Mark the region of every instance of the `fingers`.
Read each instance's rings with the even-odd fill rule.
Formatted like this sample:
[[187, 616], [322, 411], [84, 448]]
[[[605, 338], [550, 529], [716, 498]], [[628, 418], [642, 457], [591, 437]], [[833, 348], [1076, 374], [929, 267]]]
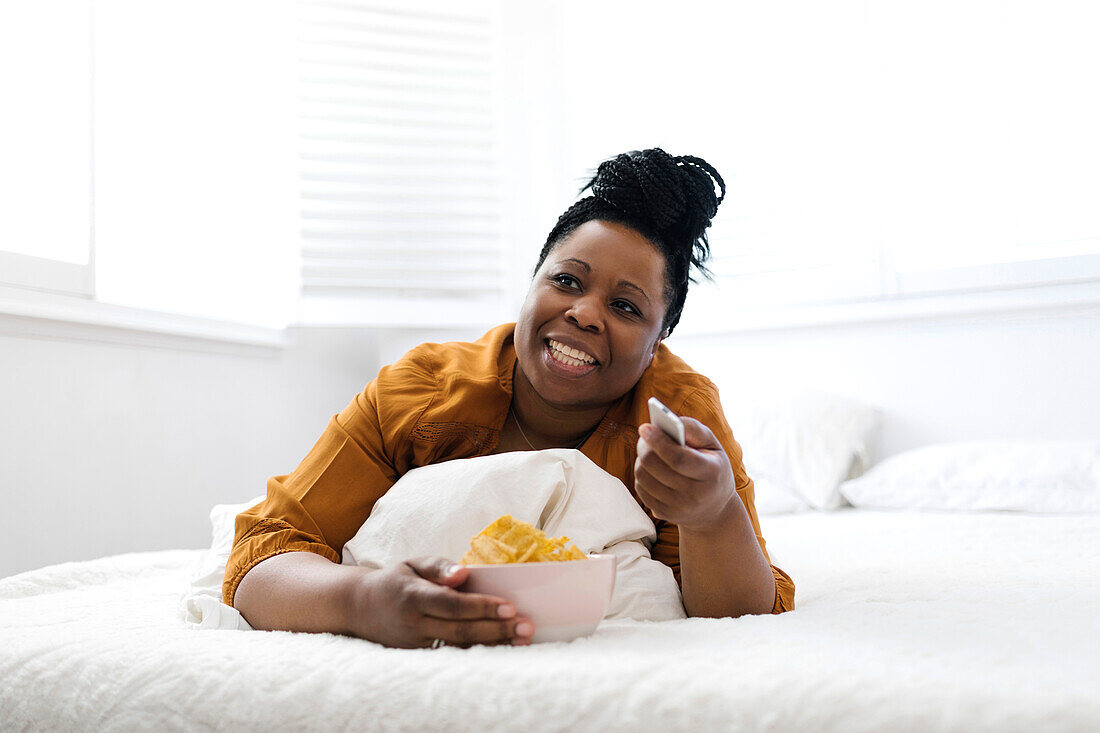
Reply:
[[[709, 450], [720, 449], [721, 445], [713, 433], [705, 424], [694, 418], [682, 415], [681, 419], [684, 424], [686, 447], [701, 450]], [[679, 444], [658, 427], [650, 423], [644, 423], [639, 429], [640, 435], [665, 457], [670, 457], [677, 451], [681, 451], [684, 447]]]
[[636, 469], [636, 475], [635, 490], [640, 500], [651, 512], [656, 519], [672, 520], [676, 515], [674, 508], [675, 497], [672, 490], [652, 480], [643, 482], [641, 472]]
[[502, 597], [460, 591], [445, 585], [452, 585], [457, 577], [464, 583], [468, 570], [443, 558], [428, 557], [409, 560], [405, 564], [420, 577], [408, 591], [406, 613], [425, 641], [425, 647], [437, 638], [455, 645], [488, 644], [529, 644], [534, 628], [529, 619], [517, 616], [515, 605]]
[[462, 621], [425, 617], [422, 629], [425, 635], [425, 647], [435, 639], [439, 639], [451, 645], [466, 646], [477, 644], [501, 644], [526, 645], [531, 643], [531, 636], [534, 630], [533, 624], [527, 619], [522, 617], [498, 621], [487, 620]]
[[702, 450], [708, 450], [721, 449], [722, 447], [713, 432], [702, 422], [694, 418], [686, 416], [681, 417], [685, 427], [685, 432], [686, 446]]
[[[461, 619], [499, 619], [515, 617], [515, 606], [503, 598], [480, 594], [459, 592], [451, 589], [460, 585], [468, 577], [468, 569], [444, 558], [434, 557], [423, 557], [408, 560], [404, 563], [422, 578], [435, 584], [416, 587], [414, 593], [414, 607], [419, 612], [440, 618]], [[450, 587], [437, 587], [443, 585]]]
[[636, 468], [641, 467], [664, 484], [670, 486], [680, 486], [686, 481], [696, 480], [705, 474], [708, 469], [706, 456], [695, 449], [688, 447], [681, 447], [659, 429], [649, 423], [640, 426]]
[[421, 614], [442, 619], [469, 620], [484, 619], [501, 620], [515, 618], [516, 610], [513, 604], [502, 598], [486, 595], [462, 592], [436, 586], [424, 586], [415, 590], [414, 607]]
[[636, 483], [640, 483], [647, 479], [655, 481], [668, 488], [683, 487], [694, 479], [674, 469], [651, 449], [644, 440], [639, 440], [637, 457], [634, 465]]
[[656, 475], [645, 465], [639, 459], [635, 465], [635, 486], [637, 490], [643, 491], [650, 497], [665, 502], [670, 502], [682, 491], [686, 489], [686, 483], [681, 476], [678, 481], [674, 480], [667, 481]]
[[651, 424], [644, 424], [639, 428], [638, 458], [647, 468], [651, 468], [659, 464], [663, 464], [676, 473], [683, 475], [688, 475], [689, 467], [694, 457], [691, 448], [681, 447], [661, 430]]
[[409, 560], [405, 563], [419, 576], [434, 583], [451, 587], [456, 587], [465, 582], [469, 571], [463, 566], [441, 557], [421, 557]]

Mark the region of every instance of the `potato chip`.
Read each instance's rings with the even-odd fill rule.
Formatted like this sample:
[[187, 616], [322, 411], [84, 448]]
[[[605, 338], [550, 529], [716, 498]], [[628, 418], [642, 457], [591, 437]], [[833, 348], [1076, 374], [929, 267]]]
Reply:
[[566, 546], [569, 537], [549, 538], [544, 533], [529, 523], [514, 519], [511, 515], [502, 515], [471, 539], [471, 548], [462, 558], [463, 564], [499, 564], [529, 562], [560, 561], [586, 559], [586, 555], [574, 545]]

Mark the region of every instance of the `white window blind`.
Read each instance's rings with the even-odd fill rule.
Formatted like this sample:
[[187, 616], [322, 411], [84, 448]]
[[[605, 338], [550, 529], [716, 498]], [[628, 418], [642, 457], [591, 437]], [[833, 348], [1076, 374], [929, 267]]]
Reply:
[[494, 320], [505, 299], [506, 258], [501, 237], [501, 174], [495, 131], [497, 125], [496, 72], [499, 19], [491, 3], [416, 2], [304, 2], [299, 5], [300, 147], [302, 286], [300, 322], [314, 324], [444, 324]]

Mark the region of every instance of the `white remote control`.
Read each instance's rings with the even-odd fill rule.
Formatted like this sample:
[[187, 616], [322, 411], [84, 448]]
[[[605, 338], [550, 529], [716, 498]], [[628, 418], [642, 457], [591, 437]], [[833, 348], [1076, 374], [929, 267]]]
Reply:
[[656, 398], [651, 397], [648, 402], [650, 417], [650, 422], [660, 428], [670, 437], [680, 445], [685, 447], [685, 431], [683, 421], [679, 417]]

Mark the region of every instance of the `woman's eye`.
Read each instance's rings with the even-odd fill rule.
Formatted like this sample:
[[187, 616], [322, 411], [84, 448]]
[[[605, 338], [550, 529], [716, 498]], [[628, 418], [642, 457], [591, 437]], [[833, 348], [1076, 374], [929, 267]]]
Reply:
[[640, 311], [636, 308], [630, 302], [622, 300], [613, 301], [613, 306], [633, 315], [641, 315]]
[[569, 288], [576, 287], [578, 284], [577, 280], [573, 276], [566, 274], [559, 274], [553, 278], [555, 282]]

